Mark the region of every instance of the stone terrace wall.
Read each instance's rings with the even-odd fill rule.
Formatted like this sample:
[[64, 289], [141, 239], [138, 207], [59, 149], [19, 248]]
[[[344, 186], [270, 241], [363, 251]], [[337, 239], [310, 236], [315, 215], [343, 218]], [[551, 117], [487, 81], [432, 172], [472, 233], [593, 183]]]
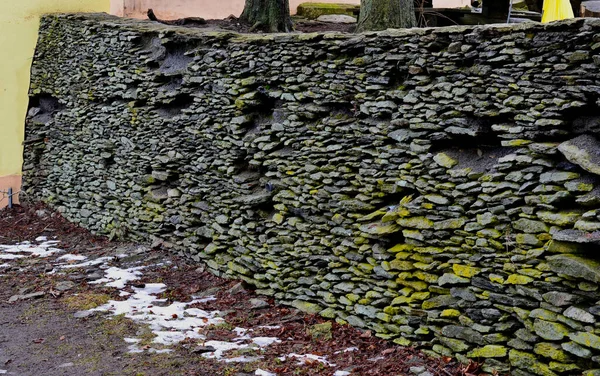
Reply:
[[152, 241], [206, 263], [215, 273], [245, 279], [263, 292], [299, 308], [368, 329], [399, 344], [420, 346], [431, 353], [485, 359], [485, 368], [520, 375], [570, 374], [600, 368], [600, 254], [600, 143], [594, 138], [600, 129], [599, 100], [600, 22], [577, 20], [558, 24], [412, 30], [355, 35], [309, 34], [257, 36], [200, 32], [102, 16], [63, 15], [44, 18], [33, 68], [24, 168], [27, 197], [45, 200], [70, 219], [98, 233]]

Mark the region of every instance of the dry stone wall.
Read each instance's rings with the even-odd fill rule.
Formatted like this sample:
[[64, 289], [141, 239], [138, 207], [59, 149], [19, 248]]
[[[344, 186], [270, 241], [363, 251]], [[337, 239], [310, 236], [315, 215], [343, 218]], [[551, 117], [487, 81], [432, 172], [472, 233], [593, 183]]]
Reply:
[[547, 25], [441, 28], [352, 35], [338, 34], [245, 35], [203, 32], [99, 15], [62, 15], [44, 17], [33, 67], [26, 132], [24, 178], [27, 197], [45, 200], [71, 220], [101, 234], [151, 241], [206, 263], [214, 273], [244, 279], [265, 293], [299, 308], [370, 330], [399, 344], [418, 346], [432, 353], [485, 360], [485, 369], [521, 375], [600, 374], [600, 254], [600, 134], [600, 55], [600, 22], [577, 20]]

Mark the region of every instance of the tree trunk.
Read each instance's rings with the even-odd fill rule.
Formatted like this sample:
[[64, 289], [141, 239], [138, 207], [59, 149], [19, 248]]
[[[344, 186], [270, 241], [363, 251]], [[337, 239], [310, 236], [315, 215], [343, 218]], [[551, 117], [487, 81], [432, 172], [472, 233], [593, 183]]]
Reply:
[[586, 18], [596, 18], [600, 17], [600, 1], [585, 1], [580, 4], [580, 16]]
[[409, 28], [417, 26], [415, 13], [414, 0], [361, 0], [361, 8], [356, 31], [359, 32], [373, 30], [384, 30], [388, 28]]
[[289, 7], [289, 0], [246, 0], [244, 10], [239, 19], [252, 25], [254, 29], [259, 29], [271, 32], [288, 32], [293, 30]]

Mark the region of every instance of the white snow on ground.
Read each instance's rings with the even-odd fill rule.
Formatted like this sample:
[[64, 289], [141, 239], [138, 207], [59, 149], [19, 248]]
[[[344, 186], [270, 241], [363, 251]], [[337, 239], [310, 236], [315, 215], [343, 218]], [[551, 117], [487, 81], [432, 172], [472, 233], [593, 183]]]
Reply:
[[13, 255], [16, 254], [27, 253], [34, 256], [45, 258], [50, 256], [58, 252], [64, 252], [61, 249], [52, 247], [60, 242], [55, 240], [46, 241], [44, 237], [40, 237], [35, 240], [41, 239], [41, 243], [36, 245], [29, 242], [24, 242], [13, 245], [0, 245], [0, 259], [12, 259], [26, 257], [23, 255]]
[[260, 347], [265, 347], [270, 345], [274, 343], [278, 343], [282, 341], [275, 337], [255, 337], [251, 339], [253, 343], [254, 343]]
[[350, 372], [341, 370], [339, 370], [334, 372], [333, 376], [347, 376], [351, 374]]
[[255, 371], [255, 375], [258, 376], [278, 376], [274, 373], [273, 373], [260, 369], [258, 369]]
[[[110, 301], [92, 311], [107, 311], [115, 315], [123, 314], [132, 320], [147, 324], [156, 336], [152, 342], [159, 344], [168, 345], [180, 342], [187, 338], [204, 339], [195, 331], [199, 328], [207, 325], [223, 323], [223, 319], [217, 316], [218, 312], [209, 312], [196, 308], [187, 307], [198, 302], [195, 300], [187, 303], [177, 302], [165, 306], [167, 299], [159, 299], [157, 295], [161, 293], [166, 289], [166, 285], [159, 283], [146, 284], [143, 288], [133, 287], [134, 293], [124, 301]], [[128, 276], [129, 270], [116, 271], [117, 268], [109, 268], [106, 275], [119, 276]], [[120, 285], [123, 280], [114, 280], [113, 285]], [[136, 277], [142, 273], [138, 270], [134, 271], [139, 273]]]
[[248, 345], [235, 342], [219, 341], [215, 340], [212, 340], [204, 342], [204, 346], [210, 346], [216, 349], [214, 352], [208, 353], [203, 353], [202, 356], [206, 358], [213, 359], [221, 359], [224, 352], [232, 350], [242, 349], [248, 347]]
[[288, 357], [295, 358], [299, 359], [299, 360], [298, 364], [301, 365], [305, 363], [307, 362], [305, 361], [318, 361], [328, 366], [335, 366], [335, 364], [328, 362], [324, 356], [319, 356], [312, 354], [304, 354], [302, 355], [294, 353], [291, 353], [287, 355], [279, 358], [281, 361], [285, 361]]
[[26, 256], [21, 255], [9, 254], [0, 254], [0, 259], [6, 260], [10, 260], [19, 258], [23, 258]]
[[351, 348], [346, 348], [346, 349], [334, 352], [334, 354], [346, 353], [347, 352], [357, 351], [360, 350], [356, 347], [349, 347]]
[[96, 284], [105, 283], [105, 286], [110, 287], [114, 287], [119, 289], [123, 289], [126, 286], [127, 282], [138, 280], [142, 274], [141, 270], [145, 267], [135, 267], [127, 269], [123, 269], [116, 267], [111, 267], [105, 270], [105, 277], [94, 281], [89, 283]]
[[7, 263], [2, 263], [4, 264], [0, 264], [0, 268], [6, 268], [11, 266], [11, 265]]
[[223, 359], [226, 363], [239, 362], [255, 362], [263, 358], [260, 356], [249, 357], [243, 356], [240, 356], [236, 357]]
[[59, 267], [65, 269], [72, 268], [79, 268], [89, 266], [93, 266], [105, 263], [111, 260], [113, 260], [113, 257], [99, 257], [99, 258], [88, 261], [83, 263], [75, 264], [63, 265]]
[[82, 261], [88, 258], [87, 257], [82, 255], [80, 255], [66, 254], [66, 255], [61, 256], [56, 259], [58, 261], [67, 261], [65, 262], [74, 261]]
[[[166, 299], [160, 299], [157, 295], [165, 291], [166, 285], [159, 283], [150, 283], [141, 288], [132, 286], [134, 293], [123, 301], [112, 301], [91, 310], [109, 312], [115, 315], [122, 315], [135, 321], [148, 325], [156, 337], [153, 339], [153, 343], [165, 346], [176, 344], [188, 338], [204, 340], [204, 336], [198, 333], [198, 329], [208, 325], [216, 325], [224, 323], [219, 311], [210, 312], [189, 306], [197, 303], [215, 300], [213, 296], [195, 299], [190, 302], [174, 302], [168, 305]], [[214, 340], [203, 342], [203, 346], [211, 346], [215, 348], [214, 352], [201, 354], [206, 358], [219, 359], [228, 362], [251, 362], [257, 360], [257, 357], [248, 357], [224, 358], [224, 352], [250, 347], [261, 348], [281, 341], [275, 337], [253, 337], [249, 335], [252, 329], [236, 328], [232, 330], [239, 336], [230, 342]], [[110, 281], [106, 285], [122, 289], [129, 281], [137, 279], [141, 276], [143, 267], [138, 267], [127, 269], [112, 267], [105, 270], [106, 277], [94, 282], [103, 283]], [[128, 338], [129, 352], [139, 352], [144, 351], [138, 347], [139, 340]], [[159, 350], [150, 348], [148, 352], [165, 352], [169, 349]]]

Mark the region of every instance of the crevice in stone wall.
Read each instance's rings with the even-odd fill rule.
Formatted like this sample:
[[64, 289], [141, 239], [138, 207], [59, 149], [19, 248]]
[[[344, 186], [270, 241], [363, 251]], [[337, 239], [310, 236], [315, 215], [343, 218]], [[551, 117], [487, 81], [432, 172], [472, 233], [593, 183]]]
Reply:
[[110, 156], [106, 155], [102, 158], [100, 162], [102, 166], [104, 169], [108, 169], [112, 166], [116, 164], [116, 162], [114, 157], [115, 156], [111, 154]]
[[584, 106], [576, 107], [571, 107], [561, 111], [561, 119], [572, 119], [567, 124], [566, 130], [571, 131], [576, 134], [583, 134], [587, 133], [592, 134], [598, 134], [600, 131], [600, 114], [599, 116], [600, 105], [598, 102], [598, 96], [594, 94], [588, 94], [586, 97], [586, 103]]
[[53, 120], [55, 113], [60, 112], [64, 107], [57, 98], [47, 94], [42, 94], [38, 95], [32, 96], [29, 99], [29, 107], [27, 115], [28, 121], [39, 124], [48, 124]]
[[[501, 147], [501, 139], [492, 131], [492, 120], [488, 119], [473, 117], [461, 117], [443, 121], [444, 128], [444, 132], [437, 132], [435, 138], [431, 140], [431, 146], [430, 151], [435, 152], [439, 150], [457, 146], [458, 145], [468, 145], [471, 147]], [[502, 118], [494, 118], [493, 121], [494, 124], [502, 123]]]
[[157, 69], [159, 68], [161, 61], [163, 61], [166, 55], [166, 48], [162, 44], [160, 38], [154, 34], [143, 34], [139, 39], [139, 43], [141, 47], [142, 52], [146, 54], [146, 58], [145, 62], [150, 68]]
[[191, 49], [186, 45], [173, 42], [164, 44], [165, 50], [165, 56], [159, 67], [160, 72], [166, 75], [174, 75], [181, 74], [187, 70], [188, 64], [193, 61], [193, 57], [188, 55], [188, 51]]
[[173, 93], [180, 89], [183, 83], [183, 76], [180, 74], [176, 75], [155, 75], [154, 81], [162, 85], [157, 89], [160, 91], [169, 93]]
[[194, 101], [194, 97], [187, 93], [179, 93], [171, 99], [165, 100], [165, 103], [157, 104], [157, 111], [160, 116], [166, 118], [170, 118], [181, 114], [183, 110], [190, 107]]

